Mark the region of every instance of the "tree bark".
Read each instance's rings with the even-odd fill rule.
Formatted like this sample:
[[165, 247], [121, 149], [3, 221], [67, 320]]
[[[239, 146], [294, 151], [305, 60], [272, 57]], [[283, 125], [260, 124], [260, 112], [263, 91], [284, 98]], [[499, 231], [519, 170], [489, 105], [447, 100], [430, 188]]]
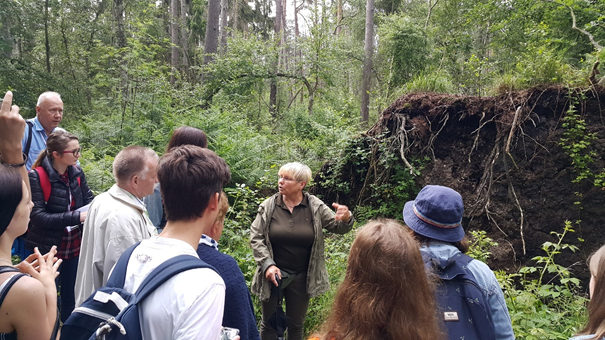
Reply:
[[189, 34], [187, 26], [187, 21], [189, 12], [186, 0], [180, 0], [180, 26], [181, 38], [182, 60], [182, 67], [185, 74], [189, 75], [189, 59], [188, 61], [189, 53]]
[[[273, 70], [274, 74], [277, 74], [280, 56], [281, 46], [281, 41], [282, 29], [281, 25], [283, 16], [282, 0], [275, 0], [276, 10], [275, 22], [274, 26], [275, 32], [275, 38], [278, 46], [277, 51], [278, 55], [276, 57], [274, 61], [274, 65]], [[270, 88], [270, 95], [269, 110], [272, 115], [275, 115], [277, 111], [277, 78], [273, 77], [271, 81]]]
[[365, 43], [365, 56], [362, 79], [361, 110], [361, 122], [364, 127], [367, 127], [369, 116], [369, 99], [370, 101], [369, 93], [371, 82], [371, 76], [374, 32], [373, 34], [374, 22], [374, 0], [367, 0], [366, 7]]
[[221, 0], [221, 6], [220, 29], [220, 53], [221, 55], [225, 53], [226, 51], [227, 44], [228, 10], [228, 0]]
[[220, 0], [208, 0], [207, 17], [207, 22], [205, 38], [205, 49], [204, 64], [208, 64], [213, 60], [218, 48], [219, 30], [219, 20], [221, 11], [220, 4]]
[[178, 38], [179, 33], [178, 30], [178, 22], [179, 14], [178, 16], [179, 4], [179, 0], [171, 0], [170, 10], [171, 14], [171, 18], [170, 22], [171, 26], [171, 45], [172, 43], [171, 52], [171, 74], [170, 83], [174, 86], [176, 79], [175, 75], [177, 74], [179, 56], [178, 45], [179, 47]]
[[49, 0], [45, 0], [44, 15], [44, 25], [45, 43], [46, 65], [47, 73], [51, 73], [50, 58], [50, 50], [49, 35], [48, 31], [49, 19]]
[[341, 33], [341, 24], [343, 17], [342, 0], [337, 0], [337, 14], [336, 12], [337, 20], [336, 35], [340, 35]]
[[239, 2], [238, 0], [234, 0], [232, 16], [232, 24], [233, 32], [237, 31], [239, 27], [238, 28], [239, 12]]

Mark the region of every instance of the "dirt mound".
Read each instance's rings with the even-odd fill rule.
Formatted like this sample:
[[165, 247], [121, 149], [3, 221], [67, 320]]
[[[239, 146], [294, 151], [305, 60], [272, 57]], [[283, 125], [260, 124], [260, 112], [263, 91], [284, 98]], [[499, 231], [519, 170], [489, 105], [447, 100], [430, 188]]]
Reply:
[[[605, 241], [605, 233], [599, 229], [605, 225], [605, 192], [594, 184], [595, 176], [574, 182], [583, 168], [595, 174], [604, 172], [605, 138], [602, 102], [605, 97], [605, 88], [569, 89], [557, 86], [539, 87], [492, 97], [474, 97], [427, 93], [413, 93], [401, 97], [382, 113], [380, 120], [365, 134], [352, 141], [345, 151], [343, 159], [327, 163], [316, 177], [313, 191], [328, 201], [336, 200], [352, 205], [369, 205], [377, 209], [386, 203], [394, 207], [389, 217], [400, 217], [397, 211], [408, 197], [413, 198], [418, 189], [427, 184], [438, 184], [452, 187], [462, 194], [465, 204], [465, 226], [467, 230], [484, 230], [499, 243], [492, 257], [493, 266], [511, 271], [538, 255], [544, 255], [540, 246], [546, 241], [557, 242], [551, 231], [562, 233], [566, 219], [574, 222], [575, 232], [568, 235], [563, 242], [576, 245], [581, 249], [576, 254], [564, 251], [558, 262], [571, 268], [580, 278], [586, 279], [585, 258]], [[411, 166], [419, 175], [413, 176], [408, 173]], [[400, 192], [387, 192], [392, 187], [399, 188]], [[576, 113], [571, 121], [563, 118]], [[586, 131], [582, 130], [581, 120], [585, 121]], [[562, 138], [569, 139], [563, 145]], [[573, 151], [577, 157], [569, 157]]]

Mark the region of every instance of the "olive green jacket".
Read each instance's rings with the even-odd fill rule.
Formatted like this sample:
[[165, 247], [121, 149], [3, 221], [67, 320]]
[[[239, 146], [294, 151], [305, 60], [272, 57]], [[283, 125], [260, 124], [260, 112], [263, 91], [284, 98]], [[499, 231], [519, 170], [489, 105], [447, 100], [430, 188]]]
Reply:
[[[310, 256], [309, 266], [307, 272], [307, 294], [312, 298], [329, 291], [329, 279], [325, 264], [323, 228], [332, 233], [344, 234], [351, 230], [354, 223], [353, 216], [348, 223], [334, 220], [335, 212], [318, 198], [307, 193], [303, 193], [308, 197], [309, 206], [312, 211], [315, 236]], [[261, 301], [269, 301], [272, 283], [265, 278], [265, 272], [271, 265], [275, 265], [272, 248], [269, 238], [269, 224], [276, 205], [275, 202], [279, 192], [263, 202], [259, 207], [257, 216], [251, 226], [250, 241], [257, 267], [252, 283], [251, 292], [259, 297]]]

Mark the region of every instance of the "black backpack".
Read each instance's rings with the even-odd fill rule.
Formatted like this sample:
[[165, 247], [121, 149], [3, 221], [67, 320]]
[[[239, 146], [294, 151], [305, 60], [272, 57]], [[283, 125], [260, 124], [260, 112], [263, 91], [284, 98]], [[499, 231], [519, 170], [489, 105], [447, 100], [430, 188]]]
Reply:
[[446, 260], [441, 260], [425, 252], [421, 252], [426, 267], [441, 279], [437, 286], [436, 301], [439, 308], [439, 316], [445, 326], [448, 334], [448, 339], [455, 340], [463, 339], [468, 340], [495, 340], [495, 331], [489, 305], [483, 292], [478, 285], [474, 276], [466, 267], [473, 259], [465, 254], [459, 253]]
[[61, 340], [130, 339], [142, 339], [142, 334], [140, 326], [138, 304], [142, 301], [158, 287], [173, 276], [187, 270], [197, 268], [208, 268], [216, 270], [197, 257], [186, 255], [177, 256], [166, 261], [153, 270], [144, 280], [135, 293], [129, 293], [123, 289], [128, 261], [133, 251], [139, 243], [129, 248], [121, 255], [110, 276], [106, 285], [95, 292], [79, 307], [75, 308], [70, 316], [63, 325], [61, 332]]

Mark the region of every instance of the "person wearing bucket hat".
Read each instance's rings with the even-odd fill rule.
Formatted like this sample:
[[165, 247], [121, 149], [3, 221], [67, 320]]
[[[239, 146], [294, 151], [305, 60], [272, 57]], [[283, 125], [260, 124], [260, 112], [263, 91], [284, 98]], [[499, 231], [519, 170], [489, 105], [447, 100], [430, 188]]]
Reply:
[[[415, 200], [406, 203], [403, 210], [403, 218], [406, 224], [412, 231], [413, 236], [420, 244], [420, 249], [424, 259], [436, 259], [445, 263], [454, 258], [458, 258], [468, 251], [469, 243], [462, 226], [462, 221], [464, 210], [462, 197], [458, 192], [448, 187], [436, 185], [427, 185], [420, 191]], [[472, 260], [464, 267], [474, 278], [488, 306], [488, 317], [492, 320], [495, 339], [515, 339], [510, 318], [502, 290], [492, 270], [483, 262], [476, 260]]]

